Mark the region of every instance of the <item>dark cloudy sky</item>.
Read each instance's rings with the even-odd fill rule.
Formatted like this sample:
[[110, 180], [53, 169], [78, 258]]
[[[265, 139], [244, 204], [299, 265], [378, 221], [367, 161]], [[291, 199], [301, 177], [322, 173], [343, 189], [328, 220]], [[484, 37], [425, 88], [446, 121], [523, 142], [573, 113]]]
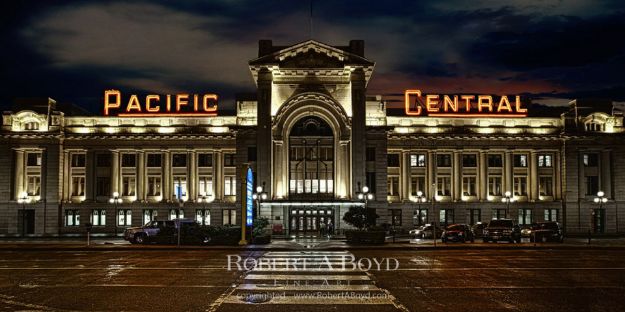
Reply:
[[[625, 102], [625, 1], [480, 0], [422, 1], [343, 1], [315, 0], [313, 7], [313, 39], [333, 45], [346, 45], [350, 39], [365, 39], [366, 56], [377, 63], [369, 88], [368, 94], [399, 94], [406, 88], [419, 88], [425, 92], [460, 93], [524, 94], [541, 103], [566, 103], [567, 99], [579, 97], [605, 97]], [[3, 1], [0, 35], [0, 95], [3, 106], [18, 97], [51, 97], [62, 102], [72, 102], [94, 111], [100, 110], [103, 89], [117, 88], [129, 93], [214, 92], [232, 106], [234, 93], [254, 91], [254, 85], [246, 63], [257, 55], [257, 39], [271, 39], [278, 45], [292, 44], [309, 39], [309, 1], [254, 1], [216, 0], [209, 1]]]

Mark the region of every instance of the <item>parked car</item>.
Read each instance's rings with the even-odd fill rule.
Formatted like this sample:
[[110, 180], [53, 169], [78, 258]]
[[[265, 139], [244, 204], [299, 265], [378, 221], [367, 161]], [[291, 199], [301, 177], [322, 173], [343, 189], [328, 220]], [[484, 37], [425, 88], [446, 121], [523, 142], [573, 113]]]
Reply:
[[534, 223], [530, 225], [522, 225], [520, 226], [521, 230], [521, 236], [525, 238], [529, 238], [531, 235], [533, 227], [534, 227], [537, 225]]
[[530, 236], [530, 241], [533, 242], [535, 241], [540, 242], [546, 242], [550, 241], [563, 243], [564, 239], [564, 236], [561, 225], [557, 222], [551, 221], [546, 222], [540, 222], [536, 223], [532, 229], [532, 232]]
[[481, 238], [483, 237], [484, 229], [488, 226], [488, 222], [476, 222], [478, 223], [474, 224], [472, 228], [473, 234], [475, 238]]
[[124, 239], [133, 244], [141, 244], [151, 242], [159, 242], [174, 243], [177, 238], [178, 227], [182, 225], [183, 229], [186, 226], [196, 226], [198, 225], [196, 221], [192, 219], [174, 219], [176, 220], [158, 221], [151, 221], [140, 227], [135, 227], [127, 228], [124, 233]]
[[[433, 230], [434, 226], [431, 224], [425, 224], [427, 225], [417, 227], [417, 228], [409, 231], [409, 236], [412, 238], [422, 238], [420, 239], [429, 238], [433, 238]], [[436, 237], [441, 237], [442, 231], [442, 229], [437, 226], [436, 227]]]
[[473, 243], [474, 241], [474, 237], [472, 229], [466, 224], [452, 224], [445, 229], [442, 234], [441, 237], [442, 242], [445, 243], [449, 241], [459, 242], [463, 242], [469, 241]]
[[483, 237], [483, 242], [488, 242], [507, 241], [511, 243], [515, 242], [520, 243], [521, 241], [521, 229], [513, 220], [509, 219], [498, 219], [496, 220], [492, 220], [489, 224], [485, 229]]

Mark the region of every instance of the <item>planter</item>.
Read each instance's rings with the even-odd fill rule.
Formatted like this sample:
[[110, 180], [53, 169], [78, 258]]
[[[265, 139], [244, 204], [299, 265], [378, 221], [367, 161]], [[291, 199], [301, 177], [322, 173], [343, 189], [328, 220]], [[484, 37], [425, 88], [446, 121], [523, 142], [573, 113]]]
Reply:
[[349, 230], [344, 232], [348, 243], [355, 244], [384, 244], [386, 235], [385, 231], [371, 231], [361, 230], [363, 231], [357, 230]]

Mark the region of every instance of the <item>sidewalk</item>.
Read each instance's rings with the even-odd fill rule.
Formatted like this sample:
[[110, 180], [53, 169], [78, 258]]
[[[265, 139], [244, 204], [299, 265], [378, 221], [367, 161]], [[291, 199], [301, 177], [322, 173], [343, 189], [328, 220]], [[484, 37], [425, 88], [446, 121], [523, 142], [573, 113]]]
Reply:
[[396, 238], [394, 243], [391, 237], [387, 237], [387, 243], [382, 245], [349, 245], [342, 239], [312, 238], [284, 239], [274, 239], [270, 244], [264, 245], [226, 246], [211, 246], [183, 245], [179, 247], [175, 245], [160, 245], [156, 244], [134, 245], [118, 238], [103, 238], [91, 240], [91, 245], [87, 248], [86, 239], [66, 238], [32, 239], [8, 238], [0, 239], [0, 251], [59, 250], [91, 250], [95, 251], [152, 250], [235, 250], [246, 251], [285, 250], [341, 250], [394, 249], [417, 250], [452, 249], [462, 250], [467, 249], [610, 249], [625, 249], [625, 238], [605, 238], [593, 239], [588, 246], [587, 239], [579, 238], [567, 238], [564, 243], [531, 243], [526, 240], [520, 244], [500, 243], [447, 243], [437, 242], [436, 247], [431, 239], [423, 239]]

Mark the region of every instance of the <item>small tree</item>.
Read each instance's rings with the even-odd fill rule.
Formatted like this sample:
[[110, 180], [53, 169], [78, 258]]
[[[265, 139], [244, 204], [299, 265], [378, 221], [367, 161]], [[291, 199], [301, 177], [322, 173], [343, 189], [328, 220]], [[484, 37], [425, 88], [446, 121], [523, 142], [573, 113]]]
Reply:
[[253, 237], [257, 237], [265, 235], [265, 231], [268, 225], [269, 225], [269, 221], [267, 218], [261, 217], [263, 218], [258, 218], [254, 220], [253, 221], [253, 226], [252, 224], [253, 230], [253, 234], [252, 232]]
[[364, 228], [366, 229], [375, 225], [376, 219], [380, 217], [376, 214], [374, 209], [369, 209], [362, 207], [351, 206], [349, 210], [343, 217], [343, 221], [344, 221], [348, 224], [353, 226], [361, 230]]

